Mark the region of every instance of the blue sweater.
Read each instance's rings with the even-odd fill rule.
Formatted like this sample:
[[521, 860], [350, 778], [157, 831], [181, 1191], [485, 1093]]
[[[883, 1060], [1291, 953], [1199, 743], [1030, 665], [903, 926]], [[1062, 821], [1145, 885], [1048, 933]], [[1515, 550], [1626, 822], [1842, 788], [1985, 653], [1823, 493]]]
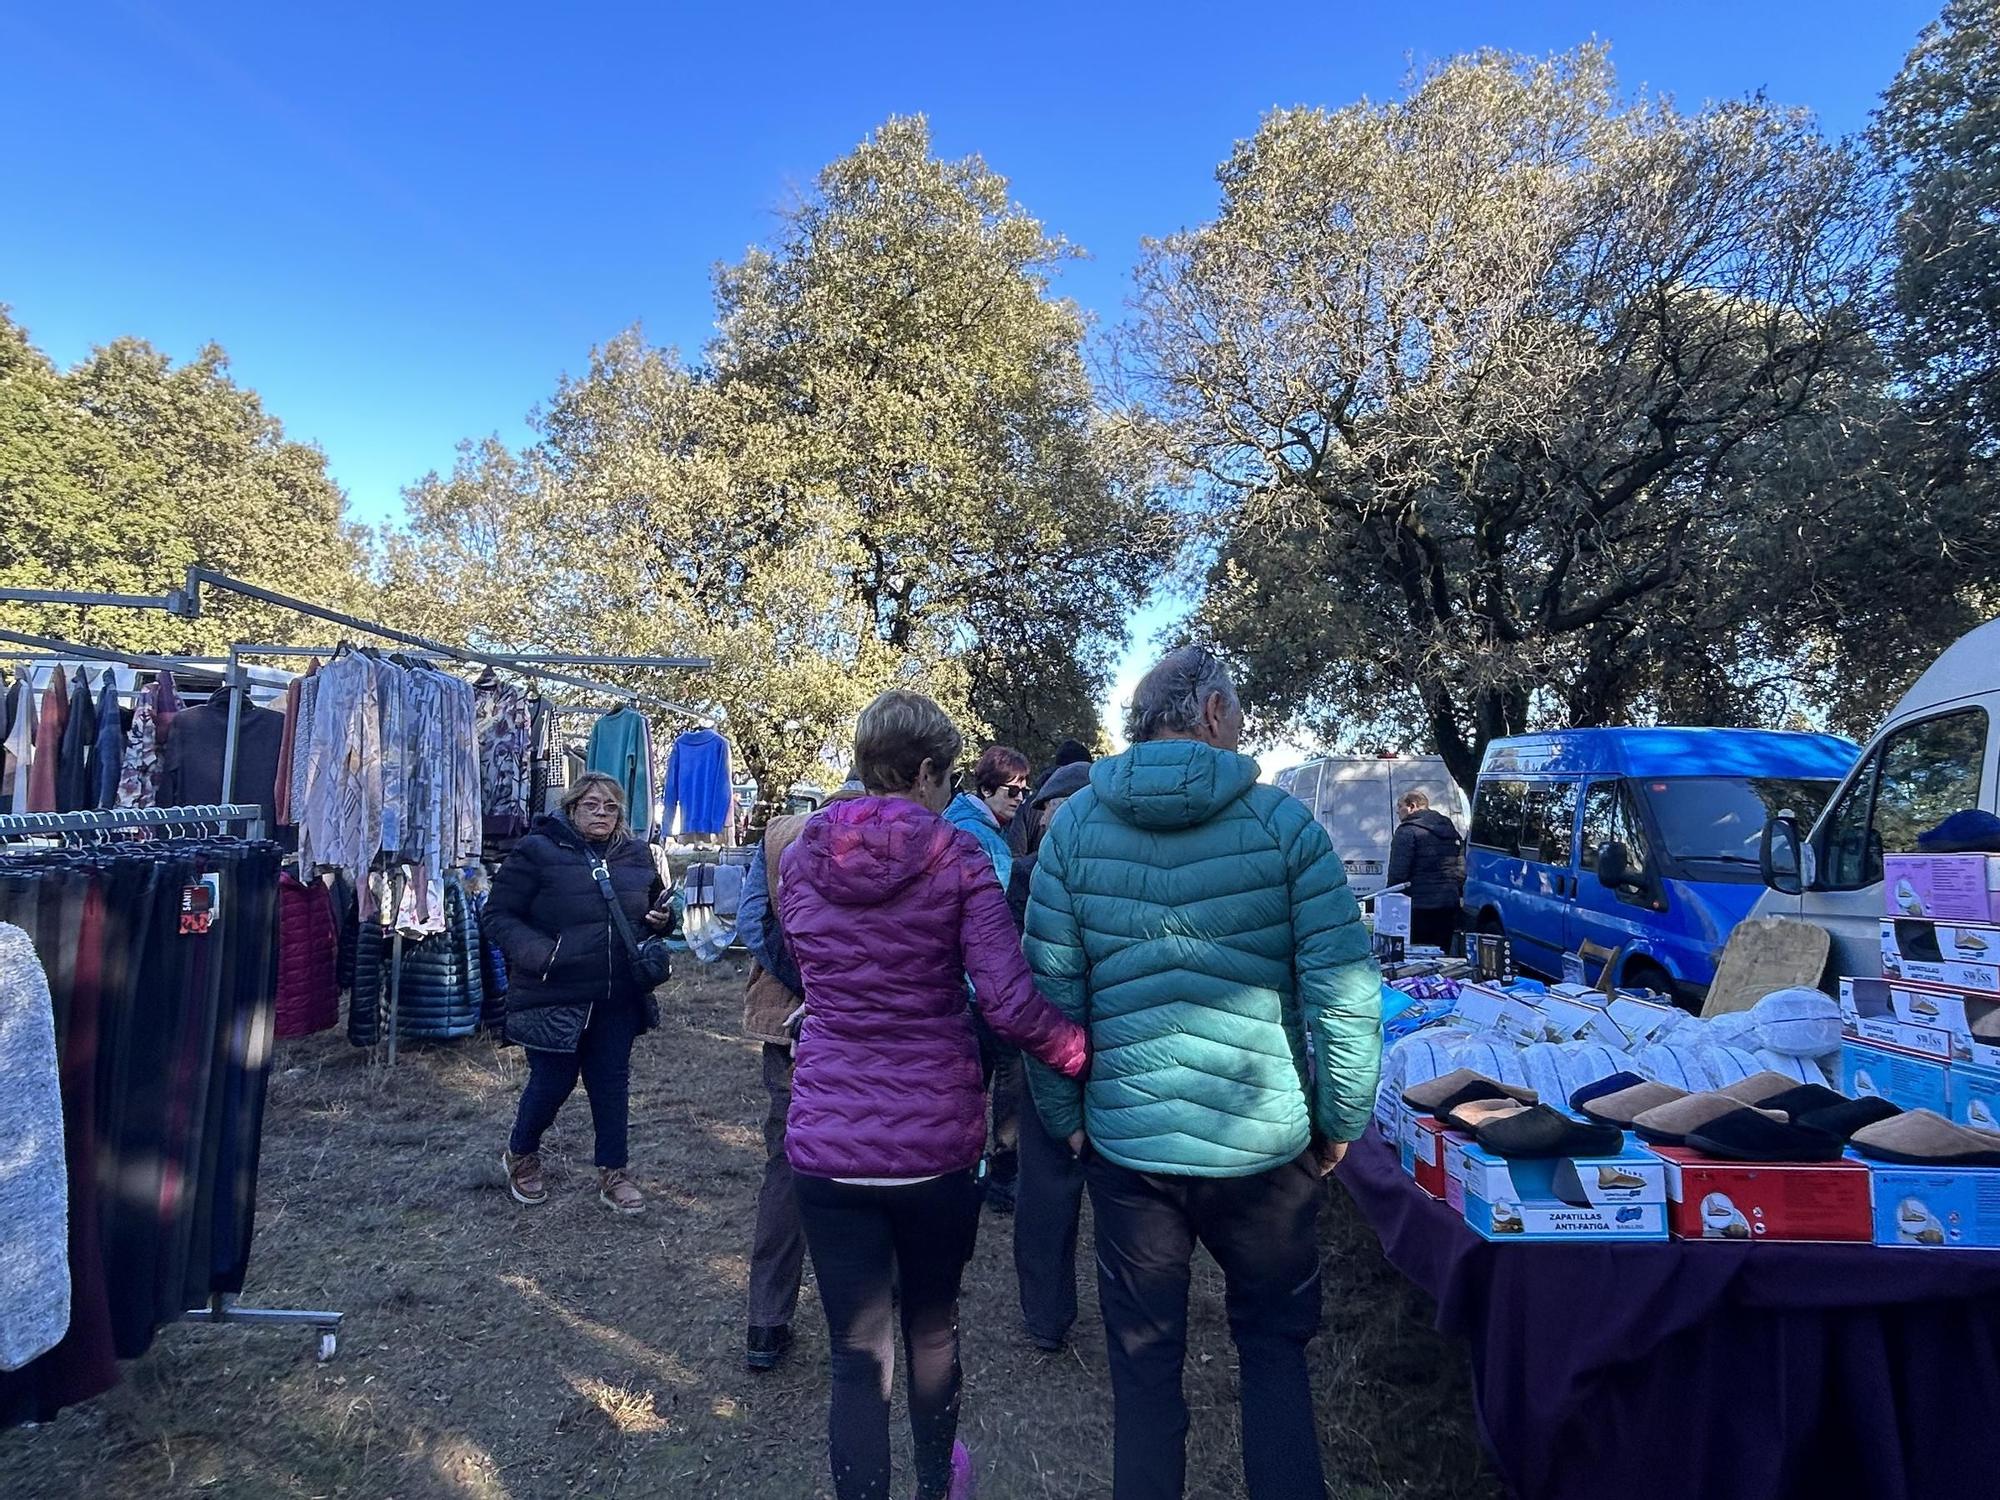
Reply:
[[990, 859], [1003, 892], [1008, 888], [1012, 873], [1013, 855], [1003, 831], [996, 818], [984, 803], [969, 793], [960, 792], [943, 813], [947, 821], [972, 833]]
[[729, 742], [712, 729], [697, 729], [681, 735], [673, 744], [664, 779], [663, 800], [665, 825], [671, 829], [678, 808], [683, 834], [707, 833], [718, 834], [729, 826], [731, 798]]

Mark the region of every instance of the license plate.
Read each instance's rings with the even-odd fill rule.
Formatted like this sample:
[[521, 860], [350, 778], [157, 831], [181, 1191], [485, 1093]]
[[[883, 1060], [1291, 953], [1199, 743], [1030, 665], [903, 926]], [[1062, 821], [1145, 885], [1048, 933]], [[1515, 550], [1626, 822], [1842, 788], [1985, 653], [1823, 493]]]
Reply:
[[1348, 875], [1379, 875], [1383, 873], [1383, 863], [1378, 860], [1345, 860], [1343, 865]]

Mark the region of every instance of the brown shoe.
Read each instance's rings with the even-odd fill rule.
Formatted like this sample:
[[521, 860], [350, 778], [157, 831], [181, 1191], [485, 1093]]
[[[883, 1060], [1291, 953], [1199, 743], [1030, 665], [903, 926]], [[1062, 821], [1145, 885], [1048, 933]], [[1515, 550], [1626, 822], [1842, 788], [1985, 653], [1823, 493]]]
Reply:
[[600, 1201], [614, 1212], [624, 1216], [642, 1215], [646, 1209], [644, 1197], [625, 1169], [600, 1169]]
[[518, 1202], [527, 1206], [537, 1206], [546, 1202], [548, 1193], [538, 1152], [517, 1156], [509, 1150], [503, 1150], [501, 1164], [507, 1177], [510, 1194]]

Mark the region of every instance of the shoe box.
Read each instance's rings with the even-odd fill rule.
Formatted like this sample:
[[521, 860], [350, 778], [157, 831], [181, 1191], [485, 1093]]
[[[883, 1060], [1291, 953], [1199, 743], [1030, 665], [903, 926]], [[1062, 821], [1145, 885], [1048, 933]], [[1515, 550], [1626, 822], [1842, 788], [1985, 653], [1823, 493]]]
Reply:
[[1874, 1192], [1873, 1241], [1878, 1246], [1929, 1249], [2000, 1249], [2000, 1169], [1894, 1165], [1876, 1162], [1870, 1169]]
[[1922, 918], [1934, 921], [2000, 925], [2000, 856], [1985, 854], [1928, 855], [1918, 854], [1884, 854], [1885, 915], [1894, 918]]
[[1469, 1142], [1471, 1137], [1454, 1130], [1435, 1118], [1406, 1108], [1399, 1146], [1399, 1156], [1404, 1170], [1432, 1198], [1442, 1200], [1446, 1197], [1445, 1149], [1448, 1141]]
[[1874, 1233], [1869, 1168], [1861, 1162], [1847, 1159], [1831, 1163], [1774, 1164], [1721, 1161], [1685, 1147], [1651, 1146], [1650, 1150], [1665, 1164], [1669, 1227], [1675, 1239], [1735, 1242], [1780, 1241], [1869, 1242]]
[[1880, 925], [1884, 976], [1992, 996], [2000, 996], [2000, 927], [1982, 927], [1909, 918], [1884, 918]]
[[1629, 1139], [1617, 1155], [1571, 1158], [1583, 1203], [1566, 1201], [1556, 1194], [1556, 1173], [1564, 1158], [1503, 1158], [1450, 1133], [1445, 1136], [1446, 1201], [1462, 1212], [1473, 1231], [1492, 1241], [1662, 1241], [1667, 1238], [1665, 1164]]
[[2000, 1070], [1955, 1063], [1950, 1070], [1949, 1089], [1949, 1118], [1958, 1123], [1983, 1130], [2000, 1131]]
[[1951, 1064], [1936, 1057], [1849, 1039], [1841, 1045], [1837, 1088], [1849, 1098], [1879, 1097], [1904, 1109], [1926, 1109], [1950, 1117]]

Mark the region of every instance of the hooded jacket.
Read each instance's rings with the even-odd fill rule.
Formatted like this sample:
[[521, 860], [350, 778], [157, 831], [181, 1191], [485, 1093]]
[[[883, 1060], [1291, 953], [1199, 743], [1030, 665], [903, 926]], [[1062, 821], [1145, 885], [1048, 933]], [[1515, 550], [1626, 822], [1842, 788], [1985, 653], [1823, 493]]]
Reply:
[[969, 1169], [978, 1161], [986, 1140], [985, 1100], [977, 1039], [966, 1003], [965, 977], [973, 979], [987, 1024], [1066, 1079], [1082, 1074], [1087, 1054], [1084, 1032], [1037, 993], [988, 857], [971, 835], [905, 798], [869, 797], [831, 806], [816, 814], [782, 856], [781, 920], [804, 983], [807, 1009], [797, 1048], [786, 1150], [795, 1171], [826, 1177], [922, 1177]]
[[1141, 1172], [1212, 1177], [1251, 1176], [1296, 1158], [1314, 1138], [1346, 1142], [1360, 1137], [1372, 1111], [1380, 1059], [1380, 976], [1342, 865], [1324, 831], [1296, 799], [1259, 781], [1255, 760], [1190, 740], [1146, 742], [1093, 765], [1089, 784], [1060, 810], [1039, 850], [1027, 920], [1027, 953], [1041, 988], [1065, 1015], [1088, 1024], [1095, 1058], [1087, 1091], [1030, 1064], [1030, 1085], [1043, 1120], [1058, 1139], [1084, 1126], [1095, 1148], [1113, 1163]]
[[995, 815], [982, 800], [967, 791], [955, 796], [942, 815], [946, 821], [971, 833], [988, 856], [1003, 891], [1010, 881], [1014, 855], [1002, 826]]
[[1465, 872], [1463, 839], [1448, 818], [1434, 809], [1426, 808], [1402, 819], [1393, 835], [1386, 884], [1407, 884], [1413, 908], [1425, 910], [1456, 908], [1461, 904]]
[[[541, 818], [495, 874], [485, 916], [487, 934], [501, 949], [508, 964], [507, 1035], [510, 1041], [537, 1050], [575, 1052], [592, 1006], [616, 1001], [638, 1003], [642, 990], [591, 870], [592, 857], [581, 835], [566, 818], [551, 815]], [[651, 855], [643, 843], [629, 838], [611, 846], [606, 856], [612, 884], [635, 937], [642, 941], [650, 933], [643, 920], [662, 887]]]

